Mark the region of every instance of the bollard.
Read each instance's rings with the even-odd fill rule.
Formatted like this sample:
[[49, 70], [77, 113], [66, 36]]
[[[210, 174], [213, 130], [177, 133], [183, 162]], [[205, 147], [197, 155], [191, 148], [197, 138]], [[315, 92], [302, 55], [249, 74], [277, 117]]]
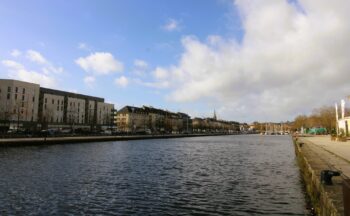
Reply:
[[344, 179], [343, 182], [343, 197], [344, 211], [344, 215], [346, 216], [350, 216], [350, 179]]
[[332, 181], [332, 177], [335, 176], [340, 176], [340, 172], [328, 170], [322, 170], [321, 173], [321, 183], [325, 185], [333, 185]]

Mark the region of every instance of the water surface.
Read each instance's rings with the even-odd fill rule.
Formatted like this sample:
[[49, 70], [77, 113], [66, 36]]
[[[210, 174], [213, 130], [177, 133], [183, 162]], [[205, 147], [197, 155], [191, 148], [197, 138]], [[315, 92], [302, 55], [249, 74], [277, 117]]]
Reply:
[[0, 215], [72, 215], [91, 214], [112, 215], [196, 215], [200, 214], [211, 215], [306, 215], [305, 200], [291, 138], [287, 136], [224, 136], [128, 141], [30, 147], [0, 149]]

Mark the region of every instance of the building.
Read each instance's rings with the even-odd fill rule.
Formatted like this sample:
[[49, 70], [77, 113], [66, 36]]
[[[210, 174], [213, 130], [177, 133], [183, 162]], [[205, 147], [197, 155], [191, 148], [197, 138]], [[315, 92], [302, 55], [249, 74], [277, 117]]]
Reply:
[[155, 134], [160, 133], [188, 133], [192, 132], [192, 122], [190, 116], [184, 113], [176, 113], [164, 110], [159, 109], [149, 106], [136, 107], [130, 106], [125, 106], [117, 112], [116, 117], [117, 127], [120, 132], [133, 133], [151, 133]]
[[39, 98], [40, 86], [37, 84], [30, 83], [14, 80], [0, 79], [0, 126], [2, 130], [6, 130], [10, 127], [14, 129], [21, 127], [34, 128], [36, 125], [38, 114]]
[[193, 132], [198, 133], [238, 133], [240, 130], [240, 125], [238, 122], [230, 121], [219, 120], [216, 118], [216, 114], [214, 111], [214, 117], [212, 118], [194, 118], [192, 121]]
[[116, 119], [117, 125], [117, 129], [121, 132], [131, 133], [144, 132], [148, 129], [149, 122], [149, 118], [148, 114], [146, 110], [142, 108], [130, 106], [125, 106], [117, 112]]
[[113, 116], [114, 104], [105, 103], [103, 98], [96, 97], [69, 92], [40, 87], [38, 84], [31, 83], [14, 80], [0, 79], [0, 121], [4, 129], [11, 129], [20, 128], [33, 130], [37, 129], [60, 128], [69, 128], [74, 129], [78, 128], [85, 129], [104, 129], [113, 125]]

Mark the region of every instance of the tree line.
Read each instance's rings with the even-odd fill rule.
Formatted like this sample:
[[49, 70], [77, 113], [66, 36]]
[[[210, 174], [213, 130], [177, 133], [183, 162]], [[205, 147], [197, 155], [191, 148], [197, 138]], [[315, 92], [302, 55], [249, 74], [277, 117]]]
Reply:
[[[310, 115], [298, 115], [294, 120], [293, 128], [296, 130], [300, 130], [300, 128], [308, 128], [321, 127], [326, 128], [326, 129], [329, 133], [335, 130], [336, 128], [336, 114], [335, 107], [329, 106], [322, 106], [324, 107], [314, 109]], [[346, 109], [345, 112], [345, 116], [347, 116], [347, 113], [350, 113], [350, 109]], [[339, 117], [341, 116], [340, 111], [339, 109], [338, 111]]]

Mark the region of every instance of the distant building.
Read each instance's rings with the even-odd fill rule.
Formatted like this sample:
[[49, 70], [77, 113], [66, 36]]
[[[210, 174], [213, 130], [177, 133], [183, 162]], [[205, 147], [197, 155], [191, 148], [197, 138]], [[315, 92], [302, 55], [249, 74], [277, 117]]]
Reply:
[[46, 88], [41, 87], [37, 84], [14, 80], [0, 79], [0, 118], [3, 128], [17, 128], [17, 126], [24, 129], [31, 129], [64, 128], [68, 127], [73, 128], [83, 128], [90, 129], [107, 128], [113, 124], [113, 118], [112, 114], [114, 109], [114, 104], [105, 103], [103, 98], [101, 98], [74, 93]]
[[148, 128], [149, 122], [149, 118], [148, 114], [144, 109], [136, 107], [130, 106], [125, 106], [117, 112], [116, 116], [117, 128], [120, 132], [134, 133], [139, 132], [145, 132]]
[[205, 119], [199, 118], [193, 118], [192, 123], [193, 131], [199, 133], [205, 133], [209, 132], [218, 133], [216, 132], [225, 133], [235, 133], [239, 132], [240, 128], [238, 122], [230, 121], [218, 120], [214, 118], [203, 118]]
[[127, 132], [138, 133], [142, 132], [163, 133], [188, 133], [192, 132], [192, 122], [190, 116], [184, 113], [176, 113], [148, 106], [138, 107], [129, 106], [125, 106], [117, 112], [116, 117], [117, 127], [120, 132]]

